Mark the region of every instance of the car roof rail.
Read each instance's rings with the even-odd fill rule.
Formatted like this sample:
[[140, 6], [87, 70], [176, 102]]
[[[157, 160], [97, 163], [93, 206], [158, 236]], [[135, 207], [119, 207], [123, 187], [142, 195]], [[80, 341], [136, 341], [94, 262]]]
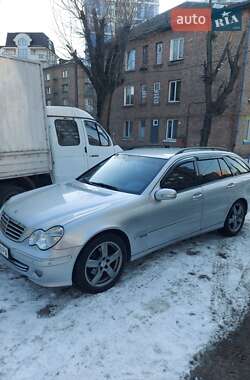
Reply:
[[176, 155], [187, 152], [197, 151], [198, 149], [198, 151], [202, 150], [206, 151], [206, 150], [210, 151], [208, 150], [223, 151], [227, 151], [227, 149], [222, 147], [204, 147], [194, 146], [196, 147], [191, 147], [183, 148], [177, 151], [175, 154]]

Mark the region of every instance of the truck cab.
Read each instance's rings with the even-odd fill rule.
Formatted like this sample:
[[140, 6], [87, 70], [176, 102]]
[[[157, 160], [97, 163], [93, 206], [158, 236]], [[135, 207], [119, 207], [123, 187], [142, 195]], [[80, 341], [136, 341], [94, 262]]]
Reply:
[[121, 151], [120, 146], [114, 146], [110, 137], [97, 121], [91, 115], [84, 111], [73, 107], [59, 107], [47, 106], [47, 113], [48, 130], [51, 150], [52, 162], [52, 171], [51, 175], [53, 183], [58, 183], [73, 180], [82, 173], [117, 152]]

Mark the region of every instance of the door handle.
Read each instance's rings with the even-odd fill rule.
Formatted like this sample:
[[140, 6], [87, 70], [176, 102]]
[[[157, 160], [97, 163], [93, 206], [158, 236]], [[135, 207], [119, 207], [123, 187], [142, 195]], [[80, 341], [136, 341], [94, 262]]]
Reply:
[[235, 187], [235, 183], [231, 183], [227, 185], [226, 188], [229, 189], [234, 188]]
[[89, 156], [94, 158], [95, 157], [99, 157], [99, 155], [95, 154]]
[[194, 194], [192, 198], [194, 199], [192, 200], [197, 200], [202, 198], [203, 196], [203, 194], [201, 193], [198, 193]]

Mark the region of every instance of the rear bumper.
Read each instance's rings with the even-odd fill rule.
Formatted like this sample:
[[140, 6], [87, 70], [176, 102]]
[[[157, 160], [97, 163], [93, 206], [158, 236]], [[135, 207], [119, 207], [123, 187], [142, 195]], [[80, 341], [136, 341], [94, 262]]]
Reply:
[[0, 242], [6, 246], [9, 250], [10, 255], [8, 260], [0, 254], [0, 262], [12, 270], [25, 276], [35, 283], [39, 285], [47, 287], [66, 286], [72, 285], [72, 275], [75, 261], [81, 248], [77, 247], [63, 250], [58, 250], [52, 249], [44, 252], [39, 250], [35, 247], [29, 247], [25, 242], [21, 243], [13, 242], [5, 237], [0, 230]]

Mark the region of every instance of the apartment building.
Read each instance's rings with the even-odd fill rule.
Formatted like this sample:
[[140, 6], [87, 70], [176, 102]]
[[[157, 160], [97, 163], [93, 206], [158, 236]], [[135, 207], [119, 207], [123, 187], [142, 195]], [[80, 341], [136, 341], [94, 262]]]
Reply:
[[[165, 12], [134, 28], [131, 35], [125, 62], [124, 83], [116, 91], [113, 98], [111, 121], [111, 129], [118, 143], [125, 148], [149, 145], [174, 146], [199, 145], [200, 131], [202, 127], [205, 107], [203, 73], [203, 64], [206, 57], [206, 33], [191, 32], [179, 33], [171, 31], [169, 19], [169, 12]], [[209, 144], [234, 149], [244, 155], [250, 155], [250, 81], [249, 46], [245, 46], [240, 62], [241, 68], [234, 91], [227, 100], [228, 106], [223, 115], [214, 118]], [[228, 32], [218, 33], [214, 48], [214, 59], [217, 60], [228, 38]], [[238, 6], [242, 7], [243, 17], [243, 28], [249, 29], [250, 2], [247, 1]], [[229, 68], [225, 63], [218, 77], [218, 86], [228, 76]], [[231, 32], [232, 45], [236, 46], [243, 32]], [[181, 6], [204, 6], [204, 3], [186, 3]]]
[[60, 106], [68, 106], [77, 107], [85, 110], [95, 116], [96, 110], [96, 106], [95, 93], [93, 88], [81, 65], [76, 63], [71, 60], [67, 61], [60, 60], [59, 64], [44, 69], [45, 93], [47, 105]]
[[16, 57], [22, 59], [27, 59], [37, 61], [41, 63], [43, 67], [48, 67], [48, 66], [56, 64], [58, 58], [55, 52], [54, 44], [53, 43], [46, 34], [42, 33], [18, 32], [16, 33], [7, 33], [6, 41], [5, 46], [0, 48], [0, 54], [5, 55], [11, 57]]

